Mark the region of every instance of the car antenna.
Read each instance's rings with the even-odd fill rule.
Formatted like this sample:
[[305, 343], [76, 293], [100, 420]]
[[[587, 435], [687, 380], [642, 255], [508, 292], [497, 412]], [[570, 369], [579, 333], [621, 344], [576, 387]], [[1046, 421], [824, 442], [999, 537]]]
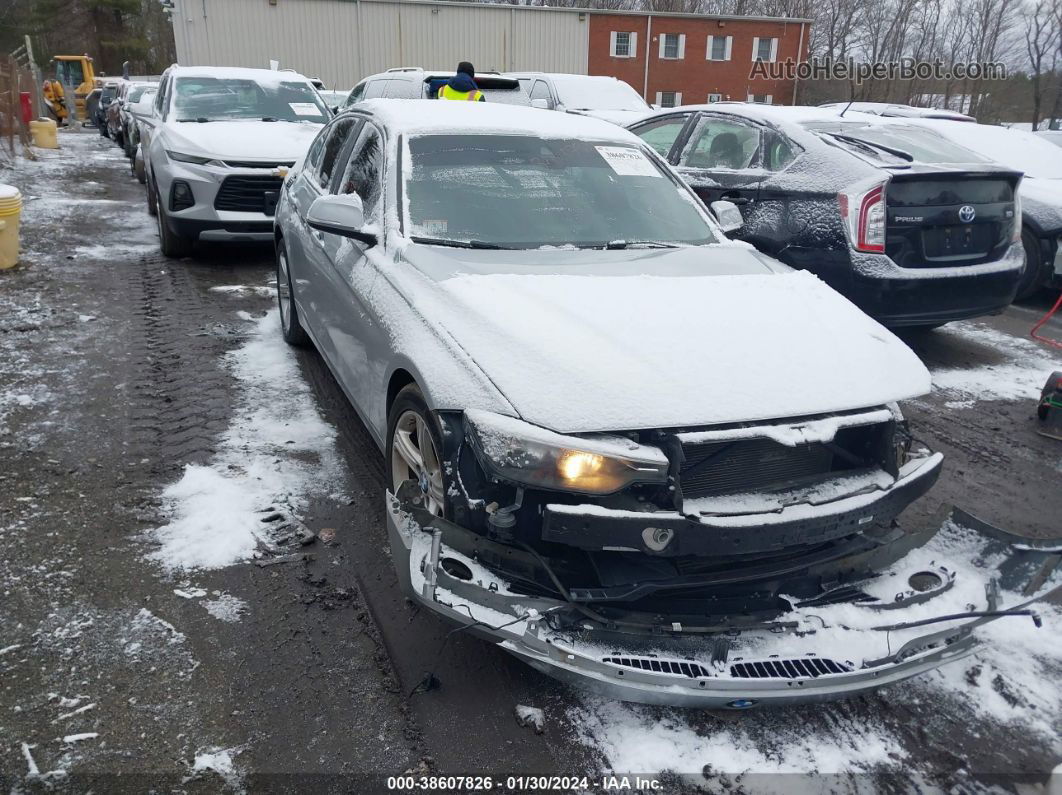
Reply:
[[840, 112], [839, 116], [843, 118], [845, 113], [848, 111], [854, 102], [854, 96], [848, 102], [844, 109]]

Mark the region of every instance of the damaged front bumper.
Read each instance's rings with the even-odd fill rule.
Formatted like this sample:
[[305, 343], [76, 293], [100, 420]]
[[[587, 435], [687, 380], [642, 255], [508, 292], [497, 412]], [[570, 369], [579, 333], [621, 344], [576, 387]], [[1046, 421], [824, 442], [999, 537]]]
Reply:
[[848, 582], [814, 600], [791, 600], [789, 611], [765, 621], [718, 621], [715, 626], [691, 627], [662, 619], [660, 632], [630, 631], [623, 624], [597, 620], [571, 592], [565, 600], [519, 593], [502, 577], [445, 542], [468, 532], [418, 506], [419, 491], [412, 482], [386, 498], [390, 544], [400, 581], [407, 595], [437, 614], [494, 643], [548, 675], [618, 700], [688, 707], [736, 709], [848, 697], [906, 679], [973, 653], [980, 643], [976, 629], [992, 621], [1024, 615], [1040, 621], [1029, 606], [1059, 587], [1062, 540], [1036, 541], [1007, 534], [955, 509], [943, 519], [939, 528], [910, 536], [904, 556], [881, 572], [858, 583]]

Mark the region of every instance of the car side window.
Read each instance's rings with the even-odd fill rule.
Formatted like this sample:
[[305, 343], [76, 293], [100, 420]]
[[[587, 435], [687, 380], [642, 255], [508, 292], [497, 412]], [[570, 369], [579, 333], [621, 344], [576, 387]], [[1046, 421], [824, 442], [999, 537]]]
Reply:
[[666, 159], [689, 117], [689, 114], [681, 114], [650, 121], [631, 130], [641, 138], [662, 157]]
[[172, 80], [171, 76], [165, 76], [161, 82], [160, 87], [155, 100], [155, 111], [157, 116], [164, 118], [169, 96], [169, 87]]
[[363, 99], [367, 84], [366, 81], [363, 81], [356, 86], [352, 90], [344, 104], [344, 107], [348, 107]]
[[706, 115], [699, 121], [684, 150], [681, 160], [682, 165], [694, 168], [741, 170], [751, 167], [760, 147], [761, 130], [757, 127], [728, 119], [723, 119]]
[[381, 176], [383, 157], [383, 139], [378, 129], [372, 123], [366, 123], [363, 127], [356, 143], [352, 150], [337, 191], [341, 194], [355, 193], [362, 199], [366, 221], [372, 223], [379, 223], [381, 216], [381, 199], [383, 182]]
[[541, 80], [536, 80], [531, 90], [530, 97], [532, 100], [537, 99], [545, 99], [549, 108], [553, 109], [553, 104], [550, 92], [546, 83]]
[[337, 160], [356, 125], [360, 120], [353, 117], [338, 119], [329, 130], [325, 139], [320, 162], [316, 170], [317, 183], [323, 188], [328, 189]]
[[308, 151], [305, 160], [303, 171], [308, 174], [313, 174], [319, 166], [322, 154], [324, 150], [325, 139], [328, 137], [330, 131], [327, 131], [317, 136]]
[[379, 98], [384, 96], [389, 80], [371, 80], [366, 86], [363, 99]]
[[387, 81], [387, 86], [385, 90], [385, 98], [414, 99], [419, 99], [420, 84], [404, 80], [394, 79]]
[[781, 171], [790, 165], [802, 151], [798, 146], [782, 135], [775, 133], [767, 133], [764, 150], [764, 168], [771, 171]]

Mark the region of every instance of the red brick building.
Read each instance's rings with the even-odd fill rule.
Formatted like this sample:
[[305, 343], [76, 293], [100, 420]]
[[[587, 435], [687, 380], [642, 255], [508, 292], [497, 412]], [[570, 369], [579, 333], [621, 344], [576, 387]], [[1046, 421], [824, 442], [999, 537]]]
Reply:
[[787, 104], [794, 103], [795, 81], [749, 78], [755, 60], [800, 62], [808, 57], [811, 20], [720, 16], [713, 17], [663, 13], [616, 13], [596, 11], [590, 15], [587, 72], [592, 75], [614, 76], [630, 84], [650, 103], [660, 105], [699, 104], [727, 99]]

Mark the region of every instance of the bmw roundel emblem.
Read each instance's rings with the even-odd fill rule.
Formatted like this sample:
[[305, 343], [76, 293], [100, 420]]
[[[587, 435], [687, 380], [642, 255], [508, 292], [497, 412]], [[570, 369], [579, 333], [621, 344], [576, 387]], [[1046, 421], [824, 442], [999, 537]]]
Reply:
[[963, 205], [958, 211], [959, 220], [965, 223], [970, 223], [976, 218], [976, 211], [974, 207], [970, 205]]

